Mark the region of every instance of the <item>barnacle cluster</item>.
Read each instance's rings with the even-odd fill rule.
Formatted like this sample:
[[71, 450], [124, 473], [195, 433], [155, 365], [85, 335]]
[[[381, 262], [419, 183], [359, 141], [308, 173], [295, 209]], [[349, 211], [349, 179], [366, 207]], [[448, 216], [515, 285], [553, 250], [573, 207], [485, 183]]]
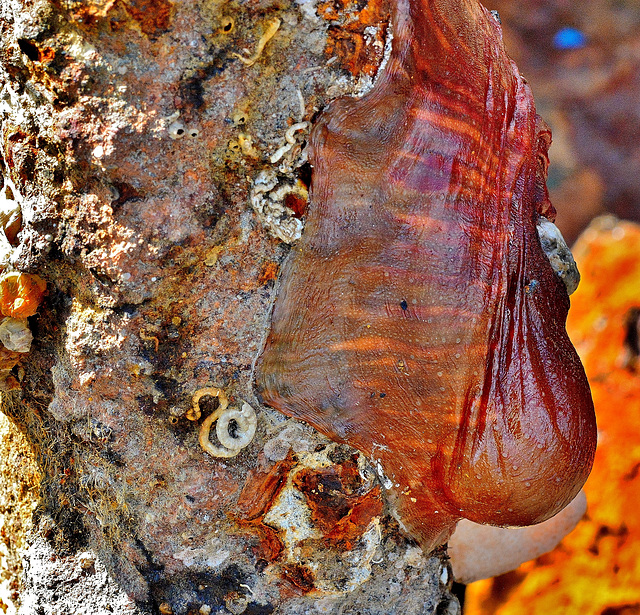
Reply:
[[171, 123], [168, 128], [168, 133], [170, 138], [174, 140], [180, 139], [186, 136], [193, 138], [198, 137], [199, 131], [195, 126], [187, 127], [182, 121], [178, 120]]
[[5, 179], [0, 194], [0, 272], [4, 270], [0, 278], [0, 341], [0, 390], [10, 390], [18, 387], [18, 383], [11, 373], [12, 368], [18, 363], [21, 354], [30, 352], [33, 336], [29, 328], [27, 318], [35, 314], [46, 291], [46, 283], [39, 276], [9, 270], [12, 255], [22, 223], [22, 216], [18, 193], [9, 180]]
[[[302, 120], [291, 124], [285, 132], [282, 144], [270, 155], [269, 162], [278, 167], [263, 169], [254, 179], [250, 197], [252, 207], [261, 222], [272, 236], [290, 245], [301, 237], [303, 226], [302, 218], [309, 198], [307, 187], [301, 179], [301, 168], [307, 161], [306, 138], [310, 123]], [[300, 102], [300, 118], [304, 117], [305, 106], [302, 94], [298, 91]]]
[[[199, 437], [199, 443], [204, 450], [215, 457], [229, 458], [234, 457], [244, 448], [249, 445], [254, 438], [257, 424], [257, 418], [254, 409], [244, 401], [240, 409], [228, 407], [228, 398], [223, 390], [213, 387], [207, 387], [196, 391], [192, 399], [192, 407], [187, 413], [187, 418], [194, 421], [199, 419], [201, 415], [199, 402], [202, 397], [207, 396], [218, 397], [219, 407], [205, 419], [200, 428]], [[209, 438], [211, 427], [216, 422], [216, 435], [220, 443], [220, 447], [212, 444]]]
[[176, 111], [174, 114], [164, 119], [165, 128], [169, 137], [173, 140], [178, 140], [185, 137], [194, 138], [198, 136], [200, 131], [196, 126], [187, 126], [180, 118], [180, 112]]
[[253, 138], [251, 135], [244, 133], [239, 133], [237, 139], [231, 140], [228, 144], [229, 151], [233, 153], [240, 153], [247, 157], [256, 159], [260, 158], [260, 154], [253, 143]]
[[289, 204], [299, 199], [305, 203], [308, 199], [308, 193], [306, 188], [300, 180], [290, 183], [286, 181], [276, 172], [272, 170], [264, 170], [256, 177], [251, 194], [251, 203], [254, 210], [263, 224], [272, 236], [290, 245], [301, 237], [303, 224]]

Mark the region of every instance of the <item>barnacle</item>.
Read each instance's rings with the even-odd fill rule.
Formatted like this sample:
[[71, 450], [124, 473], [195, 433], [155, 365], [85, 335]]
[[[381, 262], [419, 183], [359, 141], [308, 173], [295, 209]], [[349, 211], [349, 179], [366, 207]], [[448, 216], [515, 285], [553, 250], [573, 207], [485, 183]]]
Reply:
[[247, 118], [248, 114], [244, 111], [241, 110], [234, 113], [231, 119], [235, 127], [244, 126], [247, 122]]
[[562, 280], [567, 289], [567, 293], [570, 295], [577, 289], [580, 279], [580, 275], [578, 271], [577, 266], [570, 250], [556, 225], [544, 217], [540, 216], [537, 223], [537, 230], [541, 245], [543, 250], [547, 256], [553, 269]]
[[253, 144], [253, 140], [251, 136], [241, 133], [238, 136], [238, 143], [243, 154], [250, 157], [255, 158], [259, 158], [260, 154]]
[[178, 120], [170, 124], [167, 129], [170, 138], [175, 140], [180, 139], [184, 137], [186, 133], [186, 128], [183, 122]]
[[0, 311], [3, 315], [15, 318], [25, 318], [35, 314], [44, 295], [46, 288], [46, 283], [43, 279], [36, 275], [17, 272], [7, 272], [0, 279]]
[[233, 30], [235, 25], [235, 21], [231, 16], [226, 16], [221, 19], [221, 31], [226, 34], [230, 34]]
[[[244, 401], [241, 409], [229, 408], [227, 395], [221, 389], [213, 387], [207, 387], [196, 391], [192, 399], [192, 408], [186, 415], [191, 420], [197, 420], [201, 415], [199, 400], [205, 396], [217, 397], [219, 401], [219, 407], [210, 415], [205, 420], [201, 426], [199, 436], [199, 442], [203, 449], [214, 457], [230, 458], [235, 456], [244, 448], [249, 445], [254, 438], [257, 424], [257, 419], [254, 409]], [[210, 428], [216, 420], [216, 434], [221, 446], [214, 446], [209, 439]]]
[[11, 256], [17, 237], [22, 225], [22, 215], [20, 203], [16, 199], [14, 191], [9, 180], [3, 179], [4, 184], [0, 190], [0, 270], [9, 265]]

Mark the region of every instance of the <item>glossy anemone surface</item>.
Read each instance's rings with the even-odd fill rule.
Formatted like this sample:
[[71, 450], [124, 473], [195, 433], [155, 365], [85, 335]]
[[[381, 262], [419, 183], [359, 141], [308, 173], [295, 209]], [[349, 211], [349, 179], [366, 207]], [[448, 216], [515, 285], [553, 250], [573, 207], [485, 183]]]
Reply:
[[332, 102], [311, 132], [310, 153], [313, 174], [306, 230], [284, 266], [269, 337], [257, 366], [256, 383], [263, 400], [285, 414], [306, 421], [330, 437], [366, 452], [380, 470], [392, 509], [403, 526], [427, 551], [446, 541], [459, 518], [495, 525], [530, 525], [553, 516], [575, 497], [590, 471], [596, 443], [596, 428], [590, 392], [583, 368], [564, 328], [570, 299], [542, 250], [535, 227], [539, 216], [554, 217], [545, 184], [550, 133], [536, 114], [531, 91], [504, 49], [500, 27], [495, 17], [474, 0], [398, 0], [392, 17], [394, 38], [391, 57], [371, 92], [359, 99], [345, 98]]

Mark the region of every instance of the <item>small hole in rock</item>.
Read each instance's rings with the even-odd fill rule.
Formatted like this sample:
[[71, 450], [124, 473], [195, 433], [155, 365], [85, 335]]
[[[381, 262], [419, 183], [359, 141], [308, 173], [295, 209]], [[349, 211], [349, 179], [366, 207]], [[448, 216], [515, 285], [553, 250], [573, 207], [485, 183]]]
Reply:
[[40, 56], [38, 47], [32, 42], [26, 39], [19, 39], [18, 44], [21, 51], [31, 60], [35, 62], [38, 61]]
[[234, 28], [234, 20], [230, 17], [226, 17], [222, 19], [222, 30], [225, 34], [229, 34]]
[[299, 178], [301, 182], [305, 185], [308, 189], [311, 183], [312, 171], [311, 163], [306, 162], [300, 167], [299, 174]]
[[204, 416], [216, 410], [219, 406], [219, 400], [217, 397], [210, 395], [206, 395], [201, 398], [199, 402], [200, 408]]

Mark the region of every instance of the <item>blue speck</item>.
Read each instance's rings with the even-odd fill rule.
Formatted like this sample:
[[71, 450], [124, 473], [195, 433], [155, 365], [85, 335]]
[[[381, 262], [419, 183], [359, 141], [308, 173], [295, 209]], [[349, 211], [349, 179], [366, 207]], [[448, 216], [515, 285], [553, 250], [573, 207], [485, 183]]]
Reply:
[[554, 36], [553, 41], [554, 46], [556, 49], [565, 50], [578, 49], [583, 47], [586, 45], [587, 41], [585, 34], [576, 28], [567, 27], [558, 30]]

